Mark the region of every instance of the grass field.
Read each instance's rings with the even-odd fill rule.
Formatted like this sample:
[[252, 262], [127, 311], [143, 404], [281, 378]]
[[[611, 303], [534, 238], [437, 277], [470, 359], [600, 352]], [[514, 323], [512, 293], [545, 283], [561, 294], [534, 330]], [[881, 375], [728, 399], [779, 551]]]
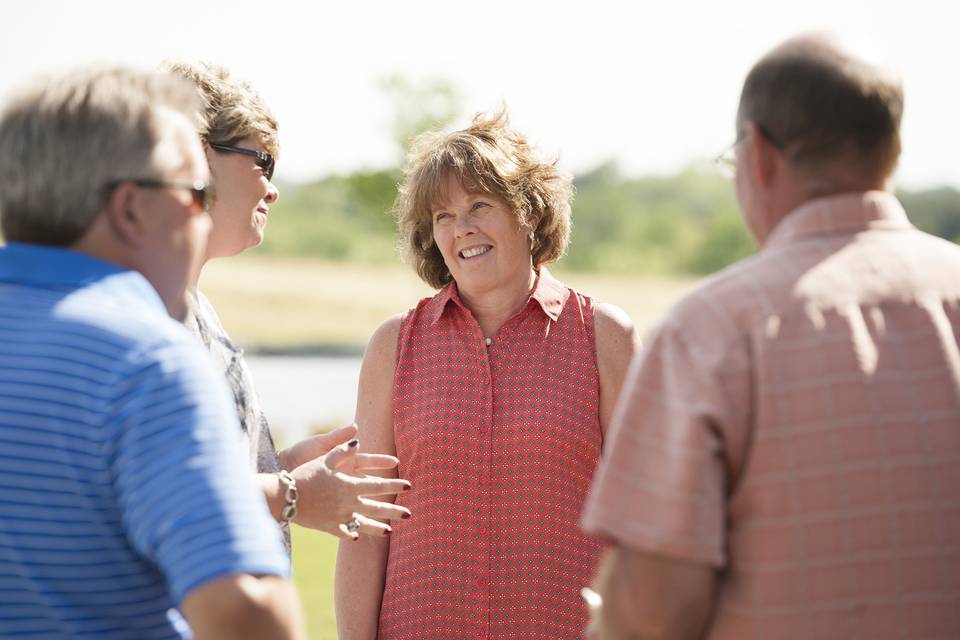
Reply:
[[[407, 268], [344, 264], [298, 259], [284, 259], [244, 256], [212, 263], [205, 269], [201, 287], [217, 308], [224, 323], [235, 339], [245, 346], [289, 347], [303, 345], [363, 346], [374, 329], [389, 315], [401, 312], [433, 292]], [[336, 636], [333, 606], [333, 577], [337, 540], [331, 536], [294, 527], [294, 569], [312, 640], [334, 640]], [[556, 275], [568, 284], [597, 298], [620, 306], [632, 317], [642, 336], [691, 283], [693, 279], [649, 278], [577, 274], [555, 270]]]
[[310, 640], [333, 640], [337, 639], [333, 601], [333, 576], [338, 540], [329, 535], [293, 526], [292, 531], [294, 554], [294, 578], [306, 616]]
[[[213, 302], [232, 337], [244, 346], [347, 345], [364, 346], [371, 333], [388, 316], [402, 312], [433, 292], [408, 267], [347, 264], [303, 259], [241, 256], [209, 263], [204, 272], [200, 287]], [[569, 285], [598, 299], [618, 305], [632, 317], [642, 336], [694, 280], [688, 278], [612, 276], [564, 272], [558, 268], [554, 273]]]

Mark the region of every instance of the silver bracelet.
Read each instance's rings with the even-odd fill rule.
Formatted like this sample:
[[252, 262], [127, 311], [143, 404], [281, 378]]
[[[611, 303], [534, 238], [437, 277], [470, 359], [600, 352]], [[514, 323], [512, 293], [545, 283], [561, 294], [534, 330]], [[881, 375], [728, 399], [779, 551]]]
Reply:
[[287, 470], [282, 470], [277, 473], [280, 481], [286, 486], [284, 496], [286, 503], [281, 513], [281, 522], [288, 525], [297, 514], [297, 505], [299, 497], [299, 493], [294, 479]]

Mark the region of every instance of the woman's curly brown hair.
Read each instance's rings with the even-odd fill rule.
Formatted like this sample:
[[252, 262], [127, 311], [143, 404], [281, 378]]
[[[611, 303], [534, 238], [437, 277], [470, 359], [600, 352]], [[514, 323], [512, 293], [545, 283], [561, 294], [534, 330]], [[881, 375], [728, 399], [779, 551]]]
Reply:
[[451, 133], [433, 132], [420, 135], [412, 145], [394, 207], [399, 229], [401, 252], [423, 280], [438, 290], [450, 282], [452, 277], [433, 238], [432, 214], [435, 207], [446, 200], [445, 186], [447, 175], [453, 175], [468, 192], [494, 194], [510, 205], [522, 229], [532, 232], [532, 262], [534, 268], [556, 261], [565, 253], [569, 241], [571, 222], [572, 181], [569, 175], [559, 170], [555, 162], [540, 162], [525, 137], [509, 127], [506, 111], [502, 109], [490, 118], [478, 113], [469, 128]]
[[245, 138], [253, 138], [259, 140], [270, 154], [277, 158], [279, 154], [278, 125], [277, 120], [259, 95], [248, 82], [234, 78], [226, 68], [208, 63], [193, 64], [184, 62], [166, 61], [160, 66], [166, 71], [196, 84], [202, 102], [201, 117], [203, 122], [199, 129], [200, 136], [204, 142], [226, 145], [235, 145]]

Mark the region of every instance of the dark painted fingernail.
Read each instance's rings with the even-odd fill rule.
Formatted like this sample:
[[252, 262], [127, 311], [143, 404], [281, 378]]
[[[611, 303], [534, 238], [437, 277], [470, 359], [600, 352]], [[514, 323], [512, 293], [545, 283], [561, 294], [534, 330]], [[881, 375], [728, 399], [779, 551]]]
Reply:
[[348, 447], [352, 448], [357, 446], [359, 444], [359, 440], [358, 439], [354, 439], [348, 442]]
[[392, 531], [393, 530], [388, 528], [383, 531], [383, 535], [385, 536], [390, 534]]
[[405, 484], [403, 491], [407, 491], [411, 489], [412, 487], [412, 485], [408, 484], [406, 486]]
[[407, 512], [405, 512], [401, 514], [401, 518], [403, 519], [407, 519], [411, 517], [411, 513]]

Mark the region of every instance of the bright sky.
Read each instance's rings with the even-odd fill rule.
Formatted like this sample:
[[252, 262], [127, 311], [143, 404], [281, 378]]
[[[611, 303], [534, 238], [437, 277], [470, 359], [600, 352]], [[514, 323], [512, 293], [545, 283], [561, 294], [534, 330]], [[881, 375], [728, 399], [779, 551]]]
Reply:
[[907, 99], [903, 129], [904, 151], [897, 180], [901, 185], [918, 188], [947, 184], [960, 189], [960, 3], [955, 0], [809, 0], [786, 2], [775, 0], [548, 1], [532, 0], [406, 0], [323, 2], [221, 0], [105, 1], [0, 0], [0, 97], [37, 74], [97, 61], [152, 67], [165, 58], [215, 61], [255, 85], [279, 118], [283, 151], [277, 172], [286, 180], [310, 180], [331, 172], [390, 165], [395, 153], [390, 135], [391, 104], [378, 88], [378, 79], [395, 72], [414, 80], [441, 78], [453, 82], [464, 95], [465, 116], [507, 102], [514, 126], [526, 132], [545, 152], [559, 154], [561, 165], [577, 173], [614, 158], [627, 174], [668, 173], [715, 155], [732, 141], [735, 107], [743, 78], [755, 59], [783, 39], [804, 30], [825, 30], [870, 43], [876, 53], [903, 74]]

